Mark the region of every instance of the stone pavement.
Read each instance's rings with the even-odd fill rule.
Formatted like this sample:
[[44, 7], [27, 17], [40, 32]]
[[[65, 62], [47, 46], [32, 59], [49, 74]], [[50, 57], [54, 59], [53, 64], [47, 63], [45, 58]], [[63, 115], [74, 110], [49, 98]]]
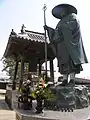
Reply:
[[31, 112], [28, 110], [25, 111], [25, 110], [18, 109], [17, 108], [16, 113], [20, 116], [18, 117], [25, 118], [21, 120], [90, 120], [90, 107], [82, 109], [74, 110], [74, 112], [67, 112], [53, 111], [47, 110], [43, 112], [45, 113], [40, 114], [36, 114], [32, 112]]
[[5, 92], [7, 91], [3, 90], [0, 89], [0, 120], [15, 120], [15, 112], [11, 110], [8, 108], [7, 103], [6, 105], [4, 98], [5, 100]]
[[[90, 120], [90, 106], [87, 108], [85, 108], [80, 110], [76, 110], [73, 112], [65, 112], [67, 113], [63, 112], [51, 111], [44, 111], [44, 113], [40, 115], [36, 115], [34, 114], [34, 116], [39, 117], [45, 117], [51, 120], [55, 119], [58, 120]], [[7, 91], [3, 90], [0, 90], [0, 120], [15, 120], [15, 116], [16, 116], [14, 111], [10, 110], [5, 102], [4, 98], [5, 100], [5, 92]], [[21, 112], [19, 113], [22, 113], [28, 116], [30, 115], [30, 111], [17, 110]], [[33, 119], [29, 119], [27, 120], [31, 120]], [[33, 114], [31, 114], [32, 115], [33, 117]]]

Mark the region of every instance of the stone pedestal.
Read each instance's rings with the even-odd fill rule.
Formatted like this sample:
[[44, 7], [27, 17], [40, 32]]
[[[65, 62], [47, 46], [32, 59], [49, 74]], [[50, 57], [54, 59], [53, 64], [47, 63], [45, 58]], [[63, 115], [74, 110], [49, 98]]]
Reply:
[[51, 91], [55, 94], [56, 98], [57, 99], [51, 100], [45, 100], [45, 105], [46, 109], [50, 110], [69, 111], [73, 111], [73, 109], [77, 109], [77, 108], [81, 109], [89, 106], [89, 101], [87, 88], [86, 86], [78, 85], [72, 86], [70, 85], [66, 86], [62, 86], [59, 85], [51, 87]]
[[6, 90], [5, 99], [5, 100], [8, 105], [10, 109], [14, 109], [15, 106], [17, 101], [16, 94], [16, 90], [13, 90], [9, 89], [11, 90]]
[[68, 111], [69, 110], [73, 111], [73, 110], [75, 107], [75, 100], [74, 87], [70, 86], [62, 86], [59, 85], [51, 87], [51, 91], [55, 94], [56, 98], [52, 100], [45, 100], [45, 105], [46, 109], [51, 110]]

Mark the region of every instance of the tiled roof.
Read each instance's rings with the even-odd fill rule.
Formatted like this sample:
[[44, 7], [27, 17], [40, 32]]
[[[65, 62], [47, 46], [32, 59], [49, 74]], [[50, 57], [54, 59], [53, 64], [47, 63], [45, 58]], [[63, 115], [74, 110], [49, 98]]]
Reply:
[[[41, 43], [45, 42], [45, 38], [44, 33], [40, 33], [26, 30], [25, 31], [24, 33], [21, 33], [14, 35], [11, 34], [12, 37], [16, 37], [17, 38], [29, 40], [39, 42], [43, 42]], [[49, 42], [48, 38], [47, 40], [47, 44]]]
[[75, 78], [75, 82], [78, 83], [83, 83], [90, 84], [90, 79], [77, 78]]

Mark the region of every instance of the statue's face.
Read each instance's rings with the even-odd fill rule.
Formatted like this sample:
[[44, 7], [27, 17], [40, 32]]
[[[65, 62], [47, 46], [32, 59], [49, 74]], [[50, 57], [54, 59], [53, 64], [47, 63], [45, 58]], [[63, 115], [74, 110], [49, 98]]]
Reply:
[[61, 11], [60, 14], [61, 18], [65, 17], [67, 15], [67, 11], [65, 9]]
[[66, 16], [66, 13], [65, 12], [61, 12], [60, 15], [62, 18]]

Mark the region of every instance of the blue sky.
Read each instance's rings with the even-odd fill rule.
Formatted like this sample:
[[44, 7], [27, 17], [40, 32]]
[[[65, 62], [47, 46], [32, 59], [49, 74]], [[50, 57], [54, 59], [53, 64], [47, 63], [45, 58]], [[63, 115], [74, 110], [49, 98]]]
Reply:
[[[62, 3], [68, 3], [73, 5], [77, 8], [78, 12], [78, 17], [80, 21], [81, 27], [81, 29], [83, 40], [84, 45], [85, 49], [89, 62], [90, 62], [90, 26], [90, 13], [89, 15], [90, 8], [90, 4], [89, 0], [0, 0], [0, 58], [2, 57], [6, 47], [7, 41], [8, 43], [8, 38], [10, 34], [12, 27], [17, 33], [20, 32], [21, 27], [22, 23], [23, 25], [24, 23], [28, 30], [31, 30], [40, 32], [44, 32], [43, 27], [44, 23], [43, 16], [43, 11], [42, 9], [45, 2], [47, 4], [46, 17], [47, 21], [47, 25], [51, 26], [51, 27], [55, 28], [56, 25], [58, 21], [58, 19], [54, 18], [51, 13], [52, 8], [56, 5]], [[90, 78], [90, 73], [89, 71], [90, 67], [90, 63], [83, 65], [84, 71], [79, 74], [78, 76], [81, 77]], [[0, 75], [2, 76], [5, 74], [1, 72], [1, 71], [3, 67], [2, 62], [0, 62]], [[56, 65], [56, 60], [54, 61], [55, 67], [56, 71], [57, 70]]]

